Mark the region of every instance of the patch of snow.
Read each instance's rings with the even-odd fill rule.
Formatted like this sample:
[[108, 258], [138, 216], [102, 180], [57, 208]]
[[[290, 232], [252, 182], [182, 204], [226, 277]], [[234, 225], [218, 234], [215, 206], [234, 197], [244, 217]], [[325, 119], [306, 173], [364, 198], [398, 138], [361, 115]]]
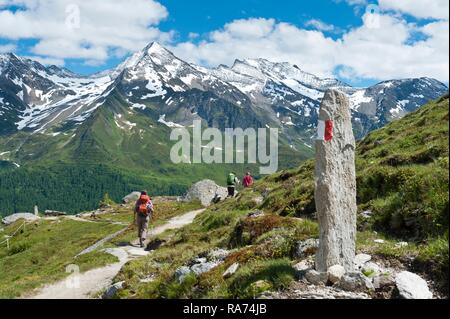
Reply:
[[166, 116], [166, 114], [165, 114], [161, 116], [160, 117], [158, 121], [158, 122], [167, 126], [167, 127], [174, 128], [183, 128], [183, 126], [179, 124], [173, 122], [169, 122], [165, 120]]
[[363, 104], [370, 103], [373, 101], [372, 97], [364, 95], [366, 94], [366, 91], [364, 90], [359, 90], [349, 96], [350, 106], [353, 110], [357, 110], [360, 105]]

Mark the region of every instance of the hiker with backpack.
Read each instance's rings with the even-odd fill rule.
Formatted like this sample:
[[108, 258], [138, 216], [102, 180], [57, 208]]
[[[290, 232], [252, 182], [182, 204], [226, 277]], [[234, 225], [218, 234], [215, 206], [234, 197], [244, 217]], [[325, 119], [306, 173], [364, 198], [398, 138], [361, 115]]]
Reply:
[[134, 220], [138, 228], [139, 245], [142, 249], [144, 247], [144, 243], [146, 239], [149, 225], [151, 217], [154, 212], [154, 207], [151, 199], [146, 191], [142, 191], [140, 197], [137, 201], [135, 205], [134, 214]]
[[253, 178], [250, 172], [247, 172], [246, 176], [243, 179], [243, 184], [244, 188], [248, 188], [252, 186], [254, 182], [253, 179]]
[[235, 195], [235, 190], [237, 186], [240, 182], [236, 175], [236, 173], [232, 172], [228, 175], [227, 181], [228, 197], [229, 197], [233, 198]]

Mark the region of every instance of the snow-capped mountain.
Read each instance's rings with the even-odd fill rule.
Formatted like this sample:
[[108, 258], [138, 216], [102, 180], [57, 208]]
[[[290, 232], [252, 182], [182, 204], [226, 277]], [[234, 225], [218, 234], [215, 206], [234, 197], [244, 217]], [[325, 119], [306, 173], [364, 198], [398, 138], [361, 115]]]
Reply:
[[102, 95], [114, 81], [108, 76], [96, 78], [82, 77], [67, 70], [52, 66], [47, 68], [37, 62], [19, 57], [13, 54], [0, 55], [0, 124], [0, 134], [9, 133], [22, 130], [39, 132], [53, 126], [58, 125], [68, 120], [81, 121], [87, 118], [98, 105]]
[[157, 43], [153, 43], [129, 58], [115, 69], [89, 77], [77, 75], [65, 69], [53, 66], [45, 67], [37, 62], [10, 54], [0, 55], [0, 135], [10, 134], [20, 131], [39, 133], [67, 126], [73, 127], [84, 123], [100, 107], [112, 99], [120, 100], [131, 112], [139, 112], [159, 121], [159, 125], [186, 126], [194, 119], [201, 119], [208, 125], [222, 128], [229, 127], [280, 127], [291, 145], [299, 143], [310, 145], [315, 128], [320, 102], [326, 90], [332, 88], [341, 90], [350, 95], [356, 135], [360, 138], [369, 132], [405, 115], [429, 101], [446, 93], [449, 89], [437, 80], [425, 78], [387, 81], [365, 89], [354, 88], [336, 79], [318, 77], [301, 70], [298, 66], [287, 63], [274, 63], [263, 59], [249, 60], [238, 60], [230, 67], [222, 65], [212, 70], [185, 62]]

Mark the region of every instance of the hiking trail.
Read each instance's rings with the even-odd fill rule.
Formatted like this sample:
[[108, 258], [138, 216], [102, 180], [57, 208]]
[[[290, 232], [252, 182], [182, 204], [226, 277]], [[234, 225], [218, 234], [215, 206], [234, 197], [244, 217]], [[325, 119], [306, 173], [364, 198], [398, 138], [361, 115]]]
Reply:
[[[24, 297], [26, 299], [90, 299], [95, 298], [94, 294], [100, 292], [110, 286], [115, 277], [126, 263], [134, 259], [151, 254], [151, 251], [129, 245], [121, 247], [104, 249], [103, 251], [119, 258], [119, 262], [95, 269], [79, 274], [74, 274], [58, 282], [48, 285], [36, 290], [29, 295]], [[196, 216], [205, 211], [205, 208], [200, 210], [192, 211], [180, 216], [175, 217], [171, 219], [166, 223], [150, 230], [148, 236], [156, 236], [163, 233], [168, 230], [179, 229], [192, 223]], [[92, 247], [98, 248], [98, 242], [86, 250], [88, 250]]]

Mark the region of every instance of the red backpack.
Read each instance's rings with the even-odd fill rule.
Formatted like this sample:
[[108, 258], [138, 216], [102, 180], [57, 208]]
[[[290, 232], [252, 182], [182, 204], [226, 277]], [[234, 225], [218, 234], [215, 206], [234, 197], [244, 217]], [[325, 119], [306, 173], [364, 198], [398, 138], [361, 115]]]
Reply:
[[151, 200], [149, 196], [147, 195], [141, 195], [141, 197], [139, 199], [138, 209], [137, 209], [140, 214], [147, 216], [148, 214], [148, 210], [147, 206]]

